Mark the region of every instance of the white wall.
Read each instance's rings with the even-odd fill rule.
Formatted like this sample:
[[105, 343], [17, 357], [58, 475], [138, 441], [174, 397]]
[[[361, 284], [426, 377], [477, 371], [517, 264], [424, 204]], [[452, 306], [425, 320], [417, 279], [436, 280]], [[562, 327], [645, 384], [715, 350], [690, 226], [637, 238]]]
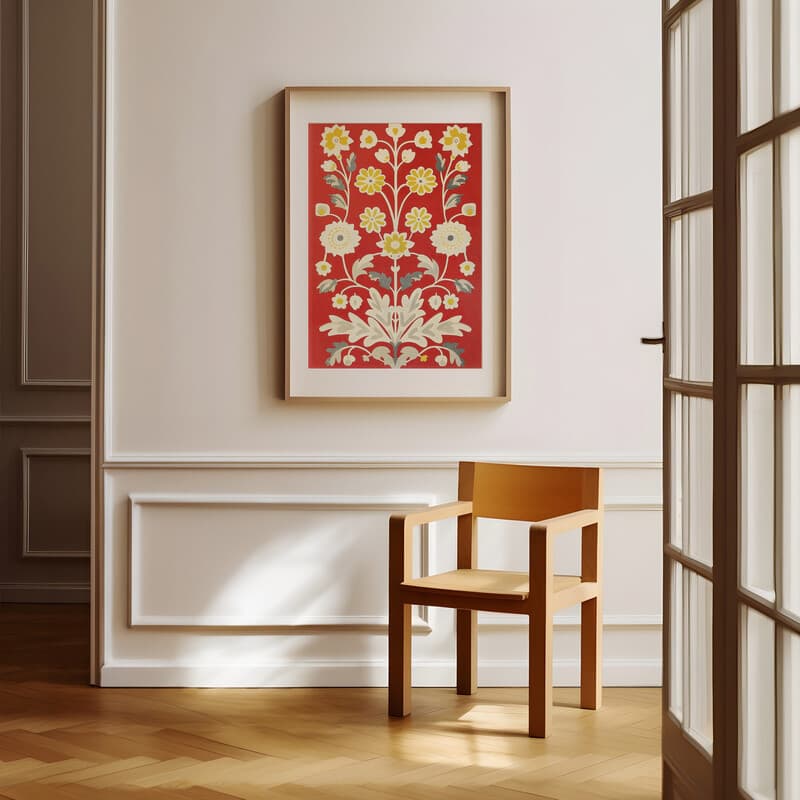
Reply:
[[[379, 683], [385, 680], [385, 504], [453, 498], [457, 458], [612, 464], [607, 481], [608, 680], [626, 683], [658, 681], [660, 602], [660, 352], [640, 346], [637, 337], [660, 329], [660, 29], [658, 0], [461, 2], [411, 0], [403, 5], [353, 0], [336, 8], [310, 0], [115, 0], [111, 8], [106, 486], [107, 605], [103, 683]], [[303, 84], [510, 85], [512, 90], [512, 402], [504, 406], [286, 403], [282, 397], [283, 207], [282, 86]], [[481, 680], [524, 683], [524, 628], [482, 626]], [[453, 682], [451, 612], [433, 611], [417, 625], [418, 681]], [[174, 631], [128, 626], [129, 496], [172, 496], [170, 503], [140, 505], [134, 520], [133, 606], [144, 610], [138, 619], [192, 618], [202, 626]], [[556, 678], [571, 680], [575, 670], [575, 630], [559, 630]], [[510, 565], [520, 554], [518, 537], [511, 533], [484, 556]], [[275, 628], [265, 631], [208, 630], [209, 622], [245, 623], [251, 611]], [[444, 568], [453, 557], [446, 529], [430, 546], [430, 563]], [[344, 508], [332, 501], [324, 523], [318, 497], [351, 498]], [[291, 624], [312, 618], [318, 630], [298, 632]], [[232, 502], [230, 495], [252, 495], [255, 503]]]

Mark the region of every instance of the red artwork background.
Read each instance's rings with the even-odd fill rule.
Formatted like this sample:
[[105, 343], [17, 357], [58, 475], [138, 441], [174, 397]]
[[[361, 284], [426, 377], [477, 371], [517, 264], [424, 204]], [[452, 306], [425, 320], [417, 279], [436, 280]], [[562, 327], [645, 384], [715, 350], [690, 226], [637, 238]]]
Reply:
[[482, 131], [480, 123], [312, 123], [308, 125], [309, 367], [332, 369], [412, 368], [419, 369], [481, 368], [482, 330]]

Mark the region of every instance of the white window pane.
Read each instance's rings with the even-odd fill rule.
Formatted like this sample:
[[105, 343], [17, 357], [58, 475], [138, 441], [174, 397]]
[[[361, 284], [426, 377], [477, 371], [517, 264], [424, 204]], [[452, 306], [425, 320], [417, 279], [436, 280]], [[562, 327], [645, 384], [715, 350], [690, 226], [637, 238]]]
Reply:
[[670, 586], [670, 651], [669, 708], [671, 712], [679, 721], [683, 721], [683, 671], [684, 667], [683, 650], [684, 633], [683, 568], [679, 562], [672, 562]]
[[685, 493], [688, 497], [688, 518], [687, 549], [689, 555], [709, 565], [712, 565], [712, 503], [713, 481], [713, 404], [711, 400], [691, 397], [688, 401], [689, 425], [688, 442], [688, 485]]
[[740, 128], [742, 132], [750, 130], [770, 120], [773, 114], [772, 105], [772, 0], [739, 0], [740, 20], [739, 30], [740, 96]]
[[682, 18], [670, 29], [669, 36], [669, 140], [670, 166], [670, 199], [674, 200], [684, 196], [683, 165], [683, 130], [685, 113], [683, 107], [683, 46], [684, 32]]
[[741, 581], [743, 586], [770, 601], [775, 600], [774, 573], [774, 394], [772, 386], [751, 384], [743, 388], [742, 403], [741, 457], [742, 465], [741, 502]]
[[800, 107], [800, 0], [780, 0], [780, 85], [779, 112], [783, 113]]
[[789, 800], [800, 797], [800, 636], [783, 628], [782, 635], [781, 660], [781, 696], [778, 705], [780, 717], [779, 722], [779, 800]]
[[742, 364], [772, 364], [774, 360], [773, 301], [773, 161], [772, 144], [770, 143], [745, 154], [741, 160], [740, 186], [741, 218], [741, 340], [740, 347]]
[[683, 331], [684, 306], [683, 301], [684, 290], [683, 269], [685, 260], [684, 255], [684, 215], [672, 220], [670, 232], [670, 312], [669, 341], [670, 375], [677, 378], [684, 378], [683, 363], [684, 336]]
[[670, 165], [670, 196], [672, 200], [711, 189], [712, 172], [712, 0], [701, 0], [684, 13], [670, 32], [669, 49]]
[[800, 618], [800, 414], [800, 385], [788, 385], [783, 387], [783, 400], [782, 405], [783, 427], [782, 433], [783, 461], [782, 491], [783, 503], [783, 524], [782, 539], [783, 543], [782, 572], [782, 605], [786, 611]]
[[670, 481], [671, 487], [670, 510], [670, 542], [678, 548], [683, 548], [683, 524], [684, 508], [683, 501], [684, 467], [683, 462], [685, 449], [684, 442], [687, 432], [684, 424], [686, 399], [680, 395], [673, 393], [671, 397], [671, 474]]
[[688, 637], [688, 716], [686, 723], [687, 732], [707, 751], [712, 752], [713, 732], [712, 628], [712, 584], [697, 574], [688, 571], [688, 620], [689, 624]]
[[749, 608], [743, 608], [741, 624], [742, 657], [741, 664], [741, 744], [740, 777], [741, 786], [756, 800], [773, 800], [775, 796], [775, 634], [773, 621]]
[[[780, 202], [783, 320], [783, 357], [784, 363], [800, 364], [800, 226], [798, 222], [800, 218], [800, 129], [795, 129], [780, 138]], [[796, 45], [800, 51], [800, 42]]]
[[713, 377], [713, 211], [709, 208], [688, 214], [688, 312], [687, 328], [689, 371], [689, 379], [693, 381], [711, 381]]

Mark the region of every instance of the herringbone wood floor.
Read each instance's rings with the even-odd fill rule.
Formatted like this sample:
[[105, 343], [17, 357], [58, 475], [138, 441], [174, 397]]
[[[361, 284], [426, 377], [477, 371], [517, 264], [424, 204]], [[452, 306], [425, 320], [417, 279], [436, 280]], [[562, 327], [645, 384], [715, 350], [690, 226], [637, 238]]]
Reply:
[[86, 686], [88, 612], [84, 606], [0, 606], [0, 798], [18, 800], [129, 800], [133, 796], [163, 800], [178, 798], [197, 800], [338, 798], [344, 800], [481, 800], [601, 800], [643, 800], [660, 796], [660, 701], [657, 689], [607, 689], [602, 712], [580, 711], [577, 690], [556, 690], [552, 737], [546, 740], [528, 739], [525, 689], [481, 689], [474, 697], [458, 697], [452, 689], [416, 689], [414, 715], [404, 720], [387, 719], [384, 689], [274, 689], [270, 690], [172, 689], [97, 689]]

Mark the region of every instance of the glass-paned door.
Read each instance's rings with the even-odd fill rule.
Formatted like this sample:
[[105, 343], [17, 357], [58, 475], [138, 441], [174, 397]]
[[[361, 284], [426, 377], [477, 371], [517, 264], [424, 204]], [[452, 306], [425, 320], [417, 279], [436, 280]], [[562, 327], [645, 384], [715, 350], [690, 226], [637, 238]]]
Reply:
[[713, 635], [714, 576], [713, 535], [714, 339], [714, 237], [715, 217], [713, 183], [713, 0], [665, 2], [663, 23], [664, 161], [664, 258], [665, 344], [664, 377], [665, 478], [664, 589], [665, 599], [664, 720], [664, 794], [668, 797], [690, 797], [695, 790], [710, 798], [713, 785], [714, 734]]
[[755, 800], [795, 800], [800, 794], [800, 0], [738, 0], [738, 127], [735, 151], [738, 186], [738, 352], [735, 383], [739, 430], [739, 482], [738, 559], [735, 593], [740, 679], [737, 687], [739, 756], [733, 792]]
[[800, 800], [800, 0], [663, 0], [665, 361], [664, 372], [665, 527], [664, 532], [664, 798], [688, 800]]

